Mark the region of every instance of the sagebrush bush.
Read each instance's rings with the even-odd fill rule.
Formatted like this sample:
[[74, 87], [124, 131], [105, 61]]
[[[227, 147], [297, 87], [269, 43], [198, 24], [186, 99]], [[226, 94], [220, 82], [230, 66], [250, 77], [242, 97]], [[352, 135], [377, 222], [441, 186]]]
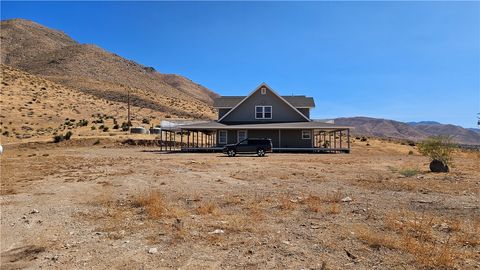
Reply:
[[418, 149], [421, 154], [428, 157], [432, 160], [436, 160], [440, 161], [447, 166], [452, 165], [452, 154], [456, 147], [456, 146], [453, 142], [452, 137], [448, 136], [436, 136], [434, 137], [430, 137], [418, 144]]

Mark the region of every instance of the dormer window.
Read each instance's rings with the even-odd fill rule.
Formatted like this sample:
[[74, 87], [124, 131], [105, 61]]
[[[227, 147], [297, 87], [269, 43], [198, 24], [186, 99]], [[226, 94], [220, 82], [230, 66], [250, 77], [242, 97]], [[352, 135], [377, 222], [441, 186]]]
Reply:
[[262, 87], [261, 89], [261, 93], [262, 95], [266, 95], [266, 87]]
[[255, 118], [258, 119], [272, 119], [272, 106], [255, 106]]

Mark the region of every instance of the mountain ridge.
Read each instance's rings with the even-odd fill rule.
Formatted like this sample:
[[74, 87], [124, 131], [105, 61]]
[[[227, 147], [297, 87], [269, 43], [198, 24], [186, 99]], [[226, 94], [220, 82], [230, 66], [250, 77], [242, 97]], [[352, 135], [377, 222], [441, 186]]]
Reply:
[[405, 139], [419, 141], [431, 136], [447, 135], [452, 137], [455, 142], [462, 144], [480, 145], [480, 133], [476, 132], [473, 130], [450, 124], [442, 124], [432, 121], [423, 121], [413, 124], [393, 120], [368, 117], [359, 116], [355, 117], [343, 117], [334, 119], [336, 124], [345, 125], [354, 127], [352, 134], [363, 136], [368, 136], [388, 138]]
[[[131, 88], [147, 90], [153, 94], [157, 94], [177, 98], [198, 100], [210, 106], [218, 94], [197, 83], [178, 74], [164, 74], [157, 72], [154, 68], [148, 67], [105, 50], [93, 44], [81, 44], [61, 31], [51, 29], [34, 22], [22, 19], [1, 20], [2, 63], [71, 87], [84, 91], [87, 87], [90, 93], [109, 100], [110, 96], [103, 93], [103, 88], [97, 85], [87, 83], [93, 81], [116, 85], [115, 90], [120, 93], [125, 93]], [[78, 87], [78, 81], [82, 81], [83, 87]]]

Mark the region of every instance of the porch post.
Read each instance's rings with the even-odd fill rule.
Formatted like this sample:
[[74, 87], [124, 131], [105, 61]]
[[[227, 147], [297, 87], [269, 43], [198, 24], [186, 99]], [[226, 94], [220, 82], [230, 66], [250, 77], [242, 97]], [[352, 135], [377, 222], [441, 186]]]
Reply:
[[310, 135], [311, 143], [311, 147], [314, 148], [314, 129], [312, 129], [311, 132], [311, 137]]
[[181, 151], [183, 148], [183, 131], [184, 130], [180, 129], [180, 137], [181, 135], [180, 147]]
[[329, 148], [332, 148], [332, 140], [331, 142], [332, 135], [330, 130], [329, 133]]
[[350, 149], [350, 129], [347, 129], [347, 137], [348, 149]]
[[161, 129], [160, 132], [160, 151], [162, 151], [162, 147], [163, 143], [162, 137], [163, 129]]
[[335, 130], [333, 136], [334, 134], [334, 147], [336, 150], [337, 139], [336, 132]]
[[339, 136], [340, 140], [340, 148], [342, 148], [342, 132], [340, 129], [339, 133], [340, 131], [340, 138]]

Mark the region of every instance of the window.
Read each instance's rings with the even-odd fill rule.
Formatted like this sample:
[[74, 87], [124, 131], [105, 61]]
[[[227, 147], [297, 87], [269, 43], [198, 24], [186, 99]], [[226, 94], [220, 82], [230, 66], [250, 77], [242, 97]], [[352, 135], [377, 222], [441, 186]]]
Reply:
[[247, 137], [247, 131], [245, 130], [238, 130], [237, 133], [237, 142], [241, 142], [241, 141], [246, 139]]
[[272, 106], [256, 106], [255, 109], [255, 118], [258, 119], [272, 119]]
[[302, 130], [302, 139], [311, 139], [311, 132], [308, 130]]
[[261, 89], [261, 93], [262, 95], [266, 95], [266, 87], [262, 87]]
[[219, 133], [219, 144], [226, 144], [227, 142], [227, 131], [225, 130], [220, 130]]

